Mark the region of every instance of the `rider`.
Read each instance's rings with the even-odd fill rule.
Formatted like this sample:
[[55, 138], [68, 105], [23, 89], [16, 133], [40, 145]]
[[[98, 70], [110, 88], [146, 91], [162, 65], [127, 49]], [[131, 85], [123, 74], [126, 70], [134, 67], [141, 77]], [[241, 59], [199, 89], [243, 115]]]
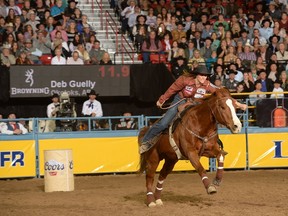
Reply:
[[[149, 129], [144, 136], [140, 148], [140, 154], [141, 154], [149, 150], [157, 141], [159, 136], [163, 130], [167, 128], [170, 123], [175, 117], [178, 111], [179, 104], [183, 104], [187, 101], [185, 99], [191, 98], [192, 104], [194, 101], [195, 105], [199, 99], [203, 98], [205, 94], [215, 92], [218, 87], [214, 85], [207, 79], [211, 74], [205, 66], [198, 66], [193, 72], [192, 74], [186, 74], [179, 77], [157, 101], [156, 105], [161, 108], [164, 103], [172, 96], [175, 94], [172, 104], [172, 107], [169, 108], [163, 117], [150, 128]], [[234, 102], [238, 108], [244, 110], [248, 107], [246, 104], [241, 104], [235, 100]]]

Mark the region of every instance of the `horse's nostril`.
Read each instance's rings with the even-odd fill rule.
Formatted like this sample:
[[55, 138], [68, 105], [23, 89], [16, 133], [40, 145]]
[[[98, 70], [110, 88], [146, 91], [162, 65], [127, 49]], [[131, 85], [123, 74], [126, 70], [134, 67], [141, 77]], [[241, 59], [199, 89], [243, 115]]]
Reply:
[[234, 125], [234, 129], [237, 129], [239, 127], [236, 125]]

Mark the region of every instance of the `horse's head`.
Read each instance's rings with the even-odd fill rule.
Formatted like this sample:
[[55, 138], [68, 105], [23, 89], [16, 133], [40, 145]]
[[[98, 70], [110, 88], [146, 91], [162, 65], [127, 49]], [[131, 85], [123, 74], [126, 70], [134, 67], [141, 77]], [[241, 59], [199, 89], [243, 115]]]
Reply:
[[239, 119], [236, 114], [236, 109], [229, 91], [224, 88], [220, 88], [222, 89], [217, 89], [217, 91], [213, 94], [216, 99], [214, 104], [212, 105], [211, 103], [209, 104], [212, 110], [214, 116], [217, 121], [221, 124], [225, 125], [231, 132], [232, 133], [238, 133], [242, 130], [242, 125]]

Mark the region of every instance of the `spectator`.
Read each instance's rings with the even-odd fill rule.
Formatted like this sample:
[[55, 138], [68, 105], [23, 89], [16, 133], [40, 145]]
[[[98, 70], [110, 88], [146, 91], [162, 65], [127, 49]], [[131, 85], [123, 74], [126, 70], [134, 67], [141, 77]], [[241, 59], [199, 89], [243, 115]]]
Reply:
[[67, 42], [68, 41], [68, 37], [66, 32], [67, 31], [63, 30], [62, 25], [60, 22], [57, 22], [54, 30], [50, 33], [51, 41], [54, 41], [56, 37], [57, 32], [60, 32], [61, 33], [61, 37], [63, 41]]
[[274, 82], [277, 80], [279, 75], [278, 74], [278, 68], [277, 63], [274, 63], [274, 62], [270, 64], [268, 70], [266, 70], [268, 75], [268, 78], [272, 80]]
[[43, 63], [39, 60], [39, 57], [43, 56], [42, 55], [42, 51], [33, 47], [32, 41], [30, 39], [26, 39], [24, 44], [25, 46], [24, 51], [26, 52], [27, 56], [30, 60], [34, 62], [34, 64], [41, 64]]
[[224, 29], [224, 31], [228, 31], [229, 29], [229, 24], [225, 21], [224, 16], [223, 14], [219, 14], [218, 16], [218, 20], [215, 22], [214, 23], [214, 28], [213, 26], [214, 31], [217, 31], [220, 23], [223, 25]]
[[194, 51], [193, 58], [191, 59], [189, 59], [188, 65], [191, 69], [192, 65], [193, 60], [194, 61], [198, 62], [198, 63], [203, 65], [205, 64], [205, 60], [204, 59], [201, 55], [200, 52], [200, 50], [196, 49]]
[[272, 91], [273, 92], [275, 93], [270, 95], [272, 96], [269, 98], [283, 98], [284, 96], [283, 91], [284, 93], [284, 91], [281, 86], [282, 84], [282, 82], [281, 81], [277, 79], [277, 80], [274, 81], [274, 87]]
[[10, 121], [3, 125], [1, 133], [3, 134], [14, 135], [24, 134], [28, 133], [28, 131], [21, 123], [17, 123], [14, 119], [16, 119], [16, 115], [14, 113], [10, 113], [8, 116], [8, 118]]
[[43, 0], [36, 0], [36, 6], [35, 10], [36, 14], [39, 18], [40, 19], [40, 23], [44, 23], [46, 20], [45, 14], [46, 10], [47, 10], [51, 7], [46, 6], [46, 5]]
[[7, 9], [5, 8], [7, 8], [5, 4], [5, 0], [0, 0], [0, 17], [1, 17], [5, 18], [7, 15]]
[[67, 65], [83, 65], [84, 63], [84, 61], [83, 60], [79, 58], [79, 53], [76, 51], [75, 50], [72, 54], [72, 57], [69, 57], [67, 60]]
[[6, 8], [6, 13], [8, 14], [9, 9], [13, 9], [15, 13], [15, 15], [21, 15], [22, 13], [20, 8], [16, 5], [15, 4], [15, 0], [8, 0], [8, 6]]
[[280, 73], [279, 80], [280, 80], [282, 84], [281, 83], [281, 87], [284, 91], [288, 91], [288, 83], [287, 74], [285, 70], [284, 70]]
[[187, 40], [190, 40], [194, 38], [195, 36], [194, 37], [196, 30], [197, 32], [196, 22], [193, 21], [190, 25], [190, 27], [186, 32], [186, 36]]
[[96, 93], [95, 90], [91, 90], [87, 95], [89, 98], [89, 100], [88, 100], [83, 103], [82, 112], [83, 116], [88, 117], [102, 117], [103, 115], [102, 107], [100, 102], [96, 100], [96, 99], [99, 94]]
[[207, 69], [209, 69], [210, 72], [212, 70], [214, 65], [217, 61], [217, 52], [214, 50], [213, 50], [210, 57], [206, 60], [206, 65]]
[[[158, 39], [162, 41], [164, 39], [164, 35], [169, 34], [169, 39], [170, 37], [172, 41], [172, 33], [168, 30], [167, 29], [163, 22], [161, 22], [159, 26], [157, 28], [157, 37], [160, 38]], [[149, 30], [147, 29], [148, 32], [152, 30], [149, 28]]]
[[89, 52], [90, 52], [94, 44], [97, 39], [95, 35], [93, 34], [92, 36], [91, 34], [88, 40], [85, 44], [85, 48], [89, 54]]
[[74, 15], [76, 7], [78, 3], [78, 1], [73, 0], [69, 0], [68, 2], [68, 4], [69, 2], [68, 7], [65, 8], [64, 13], [66, 14], [73, 19], [75, 15]]
[[67, 28], [66, 31], [68, 39], [68, 45], [70, 45], [73, 41], [75, 36], [78, 32], [76, 26], [76, 22], [73, 20], [72, 19], [69, 23]]
[[185, 50], [185, 56], [187, 57], [188, 61], [193, 58], [193, 54], [195, 49], [194, 44], [192, 40], [188, 40], [188, 46]]
[[54, 27], [54, 23], [55, 21], [53, 17], [51, 16], [49, 16], [46, 21], [46, 26], [45, 30], [51, 35], [52, 31], [53, 33]]
[[60, 105], [59, 100], [59, 95], [57, 94], [53, 94], [51, 98], [52, 102], [53, 103], [50, 103], [47, 107], [46, 114], [47, 112], [47, 117], [49, 118], [53, 118], [57, 117], [57, 113], [59, 110]]
[[[146, 20], [146, 16], [145, 15], [141, 15], [141, 11], [139, 6], [137, 5], [135, 5], [134, 9], [134, 13], [131, 14], [128, 19], [128, 30], [129, 36], [132, 40], [133, 41], [134, 41], [134, 37], [136, 32], [132, 30], [134, 29], [134, 26], [135, 28], [137, 23], [138, 25], [141, 21], [141, 25], [144, 25]], [[137, 29], [136, 30], [137, 32]]]
[[201, 16], [201, 21], [196, 24], [196, 27], [197, 31], [202, 32], [204, 28], [204, 25], [207, 23], [208, 19], [208, 15], [205, 13], [204, 12]]
[[211, 57], [212, 51], [213, 51], [211, 46], [212, 42], [212, 39], [209, 37], [208, 36], [205, 40], [205, 44], [200, 50], [200, 55], [203, 57], [205, 61], [209, 58]]
[[37, 33], [37, 38], [33, 39], [33, 47], [34, 47], [42, 52], [42, 54], [47, 54], [51, 55], [51, 49], [52, 45], [49, 37], [45, 37], [45, 32], [41, 30], [40, 29]]
[[237, 91], [237, 89], [238, 81], [235, 80], [235, 76], [236, 76], [238, 72], [235, 70], [230, 69], [226, 74], [230, 77], [229, 78], [224, 80], [224, 83], [223, 83], [226, 88], [232, 93]]
[[256, 56], [254, 52], [253, 51], [254, 47], [253, 49], [253, 45], [252, 47], [249, 42], [245, 44], [243, 52], [238, 55], [241, 60], [243, 61], [247, 61], [251, 62], [252, 61], [256, 62]]
[[[139, 30], [138, 31], [135, 36], [135, 42], [134, 40], [135, 47], [137, 52], [140, 52], [141, 50], [142, 45], [144, 41], [147, 37], [147, 32], [145, 26], [140, 26]], [[169, 38], [169, 35], [168, 36]]]
[[268, 8], [268, 11], [270, 15], [273, 20], [280, 20], [281, 18], [281, 12], [278, 8], [278, 6], [274, 1], [270, 1]]
[[268, 64], [270, 58], [273, 53], [270, 49], [268, 51], [267, 47], [268, 48], [267, 42], [261, 43], [260, 41], [260, 45], [259, 50], [256, 51], [256, 55], [257, 57], [261, 57], [265, 64]]
[[217, 64], [215, 64], [214, 67], [214, 73], [209, 79], [212, 84], [217, 84], [215, 83], [217, 79], [221, 81], [221, 84], [223, 84], [226, 76], [224, 72], [224, 68], [223, 65]]
[[8, 11], [8, 14], [6, 18], [5, 19], [6, 23], [11, 23], [9, 22], [13, 23], [15, 19], [15, 15], [16, 17], [15, 12], [11, 7]]
[[134, 118], [131, 118], [132, 114], [131, 112], [124, 112], [123, 114], [123, 118], [121, 118], [119, 123], [115, 126], [115, 130], [134, 130], [138, 129], [138, 125]]
[[150, 60], [150, 53], [156, 53], [160, 54], [163, 50], [161, 41], [156, 37], [156, 32], [152, 30], [151, 30], [149, 34], [149, 37], [143, 42], [142, 47], [143, 62], [146, 63], [148, 63]]
[[256, 93], [256, 94], [250, 94], [249, 96], [250, 100], [249, 100], [251, 105], [256, 105], [257, 100], [266, 98], [266, 94], [257, 94], [257, 93], [259, 93], [264, 92], [260, 89], [262, 89], [262, 85], [261, 82], [257, 82], [259, 83], [255, 83], [255, 90], [252, 92]]
[[175, 40], [179, 43], [181, 42], [181, 38], [184, 37], [186, 37], [186, 32], [184, 30], [185, 24], [180, 21], [177, 24], [177, 29], [176, 29], [171, 32], [172, 33], [172, 37], [174, 41]]
[[238, 58], [235, 54], [235, 48], [233, 46], [229, 46], [227, 50], [227, 53], [224, 58], [224, 62], [227, 64], [228, 63], [235, 63], [237, 58]]
[[172, 65], [172, 70], [171, 70], [174, 77], [176, 79], [178, 78], [185, 73], [189, 73], [190, 70], [187, 64], [187, 63], [186, 59], [181, 56], [180, 56], [176, 59], [176, 63]]
[[83, 26], [83, 30], [81, 34], [81, 36], [83, 40], [84, 43], [87, 43], [89, 41], [90, 37], [94, 35], [95, 37], [96, 32], [91, 30], [91, 29], [88, 24], [84, 24]]
[[112, 60], [111, 62], [110, 56], [108, 52], [105, 52], [102, 57], [100, 61], [100, 65], [112, 65]]
[[66, 42], [60, 39], [55, 39], [52, 44], [52, 55], [55, 56], [55, 51], [58, 47], [61, 51], [62, 49], [62, 56], [66, 59], [71, 56], [71, 53]]
[[61, 57], [62, 53], [62, 49], [60, 48], [56, 48], [55, 51], [55, 55], [52, 59], [51, 61], [51, 65], [66, 65], [66, 57], [65, 59], [62, 55]]
[[128, 6], [124, 8], [125, 9], [121, 12], [122, 20], [122, 26], [121, 30], [122, 34], [126, 34], [126, 32], [129, 32], [128, 20], [130, 16], [134, 13], [134, 10], [136, 3], [134, 0], [130, 0], [127, 2]]
[[278, 51], [278, 44], [280, 40], [280, 36], [274, 35], [272, 35], [269, 39], [270, 45], [269, 43], [268, 50], [269, 50], [273, 53], [279, 52]]
[[56, 4], [55, 5], [51, 7], [51, 15], [54, 19], [56, 21], [62, 20], [64, 18], [62, 17], [64, 12], [65, 6], [64, 8], [62, 0], [56, 0]]
[[77, 33], [76, 35], [75, 33], [72, 43], [69, 44], [69, 50], [72, 52], [74, 52], [77, 48], [79, 44], [84, 44], [83, 40], [81, 35]]
[[16, 60], [16, 65], [33, 65], [34, 63], [34, 62], [30, 60], [27, 56], [26, 52], [25, 51], [21, 51], [19, 56]]
[[193, 44], [194, 42], [194, 47], [199, 50], [203, 47], [205, 42], [204, 41], [201, 37], [201, 33], [198, 31], [196, 31], [194, 35], [196, 37], [192, 38]]
[[271, 17], [267, 19], [263, 19], [261, 25], [262, 26], [259, 30], [261, 36], [264, 37], [268, 42], [269, 38], [273, 35], [273, 28], [271, 28], [272, 23], [271, 19], [272, 21]]
[[16, 61], [16, 60], [15, 56], [11, 54], [11, 50], [9, 49], [11, 49], [10, 45], [4, 44], [2, 48], [1, 58], [0, 58], [3, 65], [7, 66], [5, 67], [10, 67], [11, 65], [15, 65]]
[[[256, 85], [256, 83], [261, 83], [261, 91], [264, 92], [271, 92], [273, 89], [273, 81], [271, 79], [267, 78], [267, 74], [265, 70], [261, 70], [257, 72], [257, 73], [259, 77], [255, 82], [255, 87]], [[267, 95], [268, 98], [270, 98], [270, 95]]]
[[[209, 21], [208, 21], [203, 25], [205, 26], [202, 32], [201, 37], [202, 39], [211, 38], [212, 31], [213, 32], [214, 32], [213, 28]], [[187, 35], [188, 30], [186, 33]]]
[[16, 58], [20, 56], [20, 53], [21, 49], [19, 47], [17, 42], [13, 42], [11, 49], [10, 48], [11, 54], [13, 54]]
[[250, 92], [254, 91], [254, 83], [250, 80], [249, 79], [249, 70], [247, 70], [243, 72], [243, 80], [244, 81], [240, 82], [243, 86], [243, 92]]
[[[149, 26], [151, 27], [149, 28], [155, 28], [156, 24], [156, 16], [154, 14], [154, 10], [153, 8], [149, 8], [148, 15], [146, 17], [147, 19], [145, 23], [146, 24]], [[171, 19], [172, 21], [172, 18]]]
[[24, 24], [26, 25], [30, 25], [32, 28], [34, 33], [38, 30], [36, 26], [41, 22], [37, 21], [39, 20], [38, 16], [36, 19], [36, 13], [32, 10], [30, 10], [27, 15], [28, 21]]
[[[90, 64], [91, 62], [91, 60], [89, 54], [85, 49], [84, 45], [82, 44], [78, 44], [77, 49], [74, 51], [77, 51], [79, 55], [79, 58], [83, 60], [84, 64]], [[102, 57], [103, 59], [103, 56]]]
[[286, 48], [284, 43], [283, 42], [278, 44], [279, 48], [280, 49], [276, 52], [277, 60], [278, 63], [283, 63], [281, 64], [286, 63], [287, 65], [288, 57], [288, 51], [286, 51]]
[[94, 45], [90, 51], [89, 54], [90, 60], [91, 58], [91, 63], [94, 64], [99, 64], [105, 51], [100, 48], [100, 41], [98, 40], [97, 39], [94, 43]]

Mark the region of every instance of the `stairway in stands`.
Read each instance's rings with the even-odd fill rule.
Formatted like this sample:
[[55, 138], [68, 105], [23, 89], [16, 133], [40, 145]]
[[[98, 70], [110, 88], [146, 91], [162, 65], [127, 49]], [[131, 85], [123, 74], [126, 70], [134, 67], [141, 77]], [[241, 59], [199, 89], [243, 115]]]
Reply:
[[[116, 17], [114, 10], [110, 8], [109, 0], [102, 0], [102, 8], [103, 14], [102, 18], [103, 22], [101, 24], [101, 10], [99, 6], [95, 0], [80, 0], [77, 6], [82, 12], [82, 14], [88, 15], [88, 22], [93, 28], [96, 32], [96, 37], [101, 43], [101, 47], [109, 53], [111, 58], [112, 62], [114, 62], [114, 54], [116, 51], [116, 35], [114, 31], [108, 26], [108, 38], [106, 38], [106, 29], [105, 25], [106, 21], [105, 16], [105, 11], [108, 11], [111, 16], [117, 25], [117, 29], [121, 29], [121, 24], [118, 17]], [[130, 55], [126, 54], [119, 54], [115, 55], [115, 64], [142, 64], [142, 61], [137, 60], [137, 58], [133, 58], [133, 61], [130, 57], [135, 55], [131, 53]], [[120, 43], [121, 39], [121, 34], [118, 34], [118, 52], [122, 52]], [[130, 53], [132, 51], [127, 43], [124, 43], [124, 45]], [[125, 34], [126, 39], [129, 43], [132, 48], [134, 44], [130, 41], [128, 41]], [[100, 0], [97, 1], [100, 2]]]

